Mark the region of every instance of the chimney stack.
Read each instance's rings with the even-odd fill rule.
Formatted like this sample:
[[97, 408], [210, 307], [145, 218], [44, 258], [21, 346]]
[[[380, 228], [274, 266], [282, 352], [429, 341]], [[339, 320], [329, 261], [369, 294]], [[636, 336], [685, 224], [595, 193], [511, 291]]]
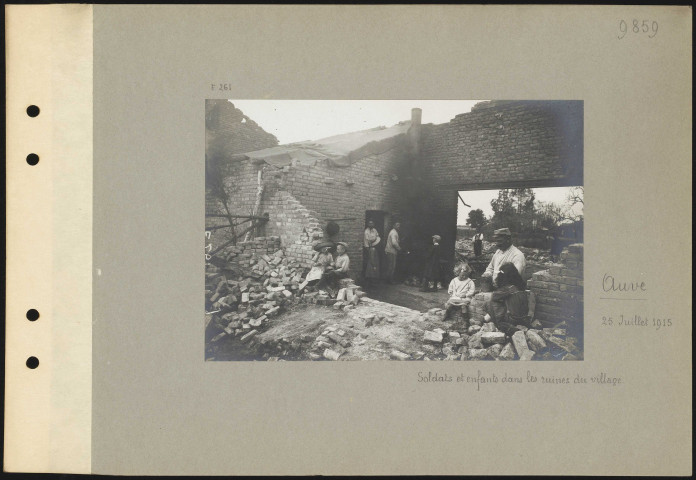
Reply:
[[415, 125], [419, 126], [421, 125], [421, 121], [422, 111], [420, 108], [412, 108], [411, 115], [411, 122], [412, 126]]
[[421, 125], [421, 120], [422, 110], [419, 108], [412, 108], [411, 115], [411, 125], [407, 133], [408, 140], [411, 151], [414, 157], [419, 157], [420, 153]]

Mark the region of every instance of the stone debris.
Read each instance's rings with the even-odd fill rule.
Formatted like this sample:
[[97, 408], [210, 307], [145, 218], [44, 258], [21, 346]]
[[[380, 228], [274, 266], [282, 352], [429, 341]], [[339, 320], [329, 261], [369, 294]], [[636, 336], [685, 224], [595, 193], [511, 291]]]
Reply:
[[503, 347], [501, 344], [496, 343], [487, 348], [490, 357], [497, 359], [502, 351]]
[[242, 342], [245, 342], [249, 340], [257, 334], [259, 332], [256, 330], [251, 330], [251, 331], [244, 335], [241, 339]]
[[338, 352], [334, 350], [328, 348], [324, 350], [323, 355], [326, 359], [335, 361], [339, 360], [339, 359], [342, 354], [342, 352]]
[[469, 348], [472, 349], [483, 349], [482, 336], [484, 332], [479, 331], [473, 335], [470, 336], [467, 343]]
[[270, 325], [269, 319], [275, 317], [300, 302], [334, 307], [339, 310], [348, 311], [358, 305], [364, 293], [350, 278], [340, 280], [340, 289], [337, 295], [310, 287], [300, 292], [300, 285], [309, 270], [302, 262], [287, 257], [278, 237], [257, 237], [256, 239], [229, 246], [221, 252], [214, 262], [206, 264], [205, 284], [206, 306], [205, 330], [211, 329], [212, 342], [218, 342], [227, 336], [234, 337], [244, 333], [242, 341], [253, 343], [253, 338], [256, 334], [248, 335], [253, 330], [259, 332], [266, 330]]
[[537, 331], [529, 329], [525, 332], [527, 341], [529, 348], [535, 352], [543, 352], [547, 348], [547, 344]]
[[339, 355], [335, 358], [328, 358], [326, 352], [328, 351], [336, 353], [344, 354], [346, 350], [354, 344], [358, 345], [365, 342], [364, 337], [357, 335], [353, 332], [344, 330], [337, 325], [328, 325], [324, 330], [321, 335], [317, 336], [310, 348], [310, 353], [317, 355], [321, 354], [325, 358], [332, 360], [338, 360]]
[[516, 352], [518, 356], [522, 359], [525, 352], [530, 351], [529, 347], [528, 347], [524, 332], [520, 331], [516, 331], [512, 336], [512, 342]]
[[442, 333], [437, 332], [433, 331], [425, 331], [423, 339], [423, 341], [428, 342], [430, 342], [438, 344], [442, 343], [444, 338]]
[[523, 352], [524, 353], [520, 356], [520, 360], [525, 361], [532, 360], [536, 353], [531, 350], [527, 350]]
[[495, 332], [498, 330], [493, 322], [487, 322], [489, 323], [484, 323], [480, 330], [483, 332]]
[[[253, 240], [255, 249], [228, 247], [227, 264], [206, 264], [206, 308], [205, 321], [207, 337], [217, 350], [225, 338], [231, 338], [263, 353], [263, 360], [282, 361], [289, 351], [301, 354], [299, 359], [324, 360], [347, 360], [359, 358], [366, 351], [378, 352], [379, 357], [401, 361], [410, 360], [527, 360], [556, 360], [575, 361], [584, 359], [581, 346], [571, 320], [552, 323], [536, 320], [527, 325], [517, 325], [512, 336], [500, 331], [494, 322], [484, 320], [483, 302], [487, 293], [478, 292], [470, 306], [468, 318], [451, 317], [445, 322], [443, 308], [432, 308], [416, 317], [421, 321], [412, 325], [408, 314], [376, 300], [365, 297], [360, 287], [350, 279], [341, 279], [336, 291], [299, 287], [309, 269], [287, 258], [279, 242], [260, 237]], [[326, 325], [319, 336], [315, 330], [305, 338], [284, 338], [280, 341], [267, 339], [263, 332], [282, 323], [282, 314], [300, 303], [328, 307], [327, 316], [351, 318], [347, 323]], [[407, 342], [377, 341], [387, 332], [401, 332], [406, 335]], [[538, 282], [546, 281], [544, 275], [565, 275], [554, 264], [548, 272], [541, 272], [535, 277]]]
[[390, 354], [390, 358], [397, 360], [403, 361], [411, 359], [411, 355], [409, 355], [400, 351], [396, 350], [392, 350]]
[[502, 349], [498, 356], [497, 360], [513, 360], [517, 357], [516, 356], [512, 343], [507, 343]]
[[486, 349], [480, 348], [482, 349], [470, 349], [468, 358], [471, 360], [484, 360], [488, 358], [489, 358], [489, 351]]
[[481, 334], [481, 341], [484, 346], [489, 346], [493, 344], [506, 344], [506, 336], [503, 332], [491, 331], [487, 331]]

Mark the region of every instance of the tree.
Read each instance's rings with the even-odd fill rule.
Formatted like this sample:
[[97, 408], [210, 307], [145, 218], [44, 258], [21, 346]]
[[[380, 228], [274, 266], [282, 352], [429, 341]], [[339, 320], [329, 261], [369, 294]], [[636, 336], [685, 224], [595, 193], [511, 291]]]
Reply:
[[536, 221], [537, 219], [537, 226], [553, 231], [564, 218], [562, 208], [553, 202], [537, 202], [535, 216]]
[[521, 232], [523, 225], [531, 228], [534, 209], [535, 196], [532, 189], [528, 188], [520, 188], [518, 189], [501, 189], [498, 194], [498, 198], [491, 201], [491, 206], [494, 212], [491, 222], [495, 228], [500, 228], [507, 227], [516, 232]]
[[480, 209], [476, 209], [474, 210], [470, 210], [466, 222], [466, 224], [478, 230], [482, 228], [487, 222], [484, 212]]
[[[576, 186], [571, 188], [566, 198], [566, 203], [563, 209], [563, 219], [574, 222], [583, 220], [584, 196], [584, 186]], [[580, 213], [577, 213], [579, 209]]]

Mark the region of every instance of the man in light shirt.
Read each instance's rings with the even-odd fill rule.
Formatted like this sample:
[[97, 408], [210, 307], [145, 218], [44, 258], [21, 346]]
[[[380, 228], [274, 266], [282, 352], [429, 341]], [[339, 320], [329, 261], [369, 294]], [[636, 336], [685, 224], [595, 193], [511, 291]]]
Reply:
[[400, 223], [396, 222], [388, 235], [387, 241], [385, 246], [386, 264], [385, 279], [391, 284], [397, 283], [394, 280], [394, 274], [396, 266], [397, 254], [401, 251], [401, 247], [399, 243], [399, 237]]
[[502, 228], [494, 231], [493, 239], [498, 249], [494, 254], [486, 270], [482, 276], [488, 276], [492, 278], [494, 285], [497, 285], [496, 279], [500, 271], [500, 267], [507, 262], [512, 263], [517, 269], [520, 275], [524, 278], [524, 273], [526, 261], [523, 253], [512, 244], [512, 235], [509, 228]]

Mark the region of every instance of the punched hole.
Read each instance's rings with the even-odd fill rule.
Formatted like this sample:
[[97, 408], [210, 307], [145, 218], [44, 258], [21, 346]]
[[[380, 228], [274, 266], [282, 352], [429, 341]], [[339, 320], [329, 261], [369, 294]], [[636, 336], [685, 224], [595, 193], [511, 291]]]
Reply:
[[33, 153], [30, 153], [26, 158], [27, 163], [32, 166], [38, 164], [39, 160], [39, 156]]
[[35, 369], [39, 366], [39, 362], [38, 358], [32, 356], [28, 358], [26, 362], [26, 366], [31, 369]]
[[35, 309], [29, 309], [26, 314], [26, 318], [30, 321], [36, 321], [39, 317], [40, 316], [39, 312]]
[[35, 105], [29, 105], [31, 106], [27, 107], [26, 111], [28, 115], [29, 116], [33, 118], [39, 115], [40, 111], [39, 107]]

